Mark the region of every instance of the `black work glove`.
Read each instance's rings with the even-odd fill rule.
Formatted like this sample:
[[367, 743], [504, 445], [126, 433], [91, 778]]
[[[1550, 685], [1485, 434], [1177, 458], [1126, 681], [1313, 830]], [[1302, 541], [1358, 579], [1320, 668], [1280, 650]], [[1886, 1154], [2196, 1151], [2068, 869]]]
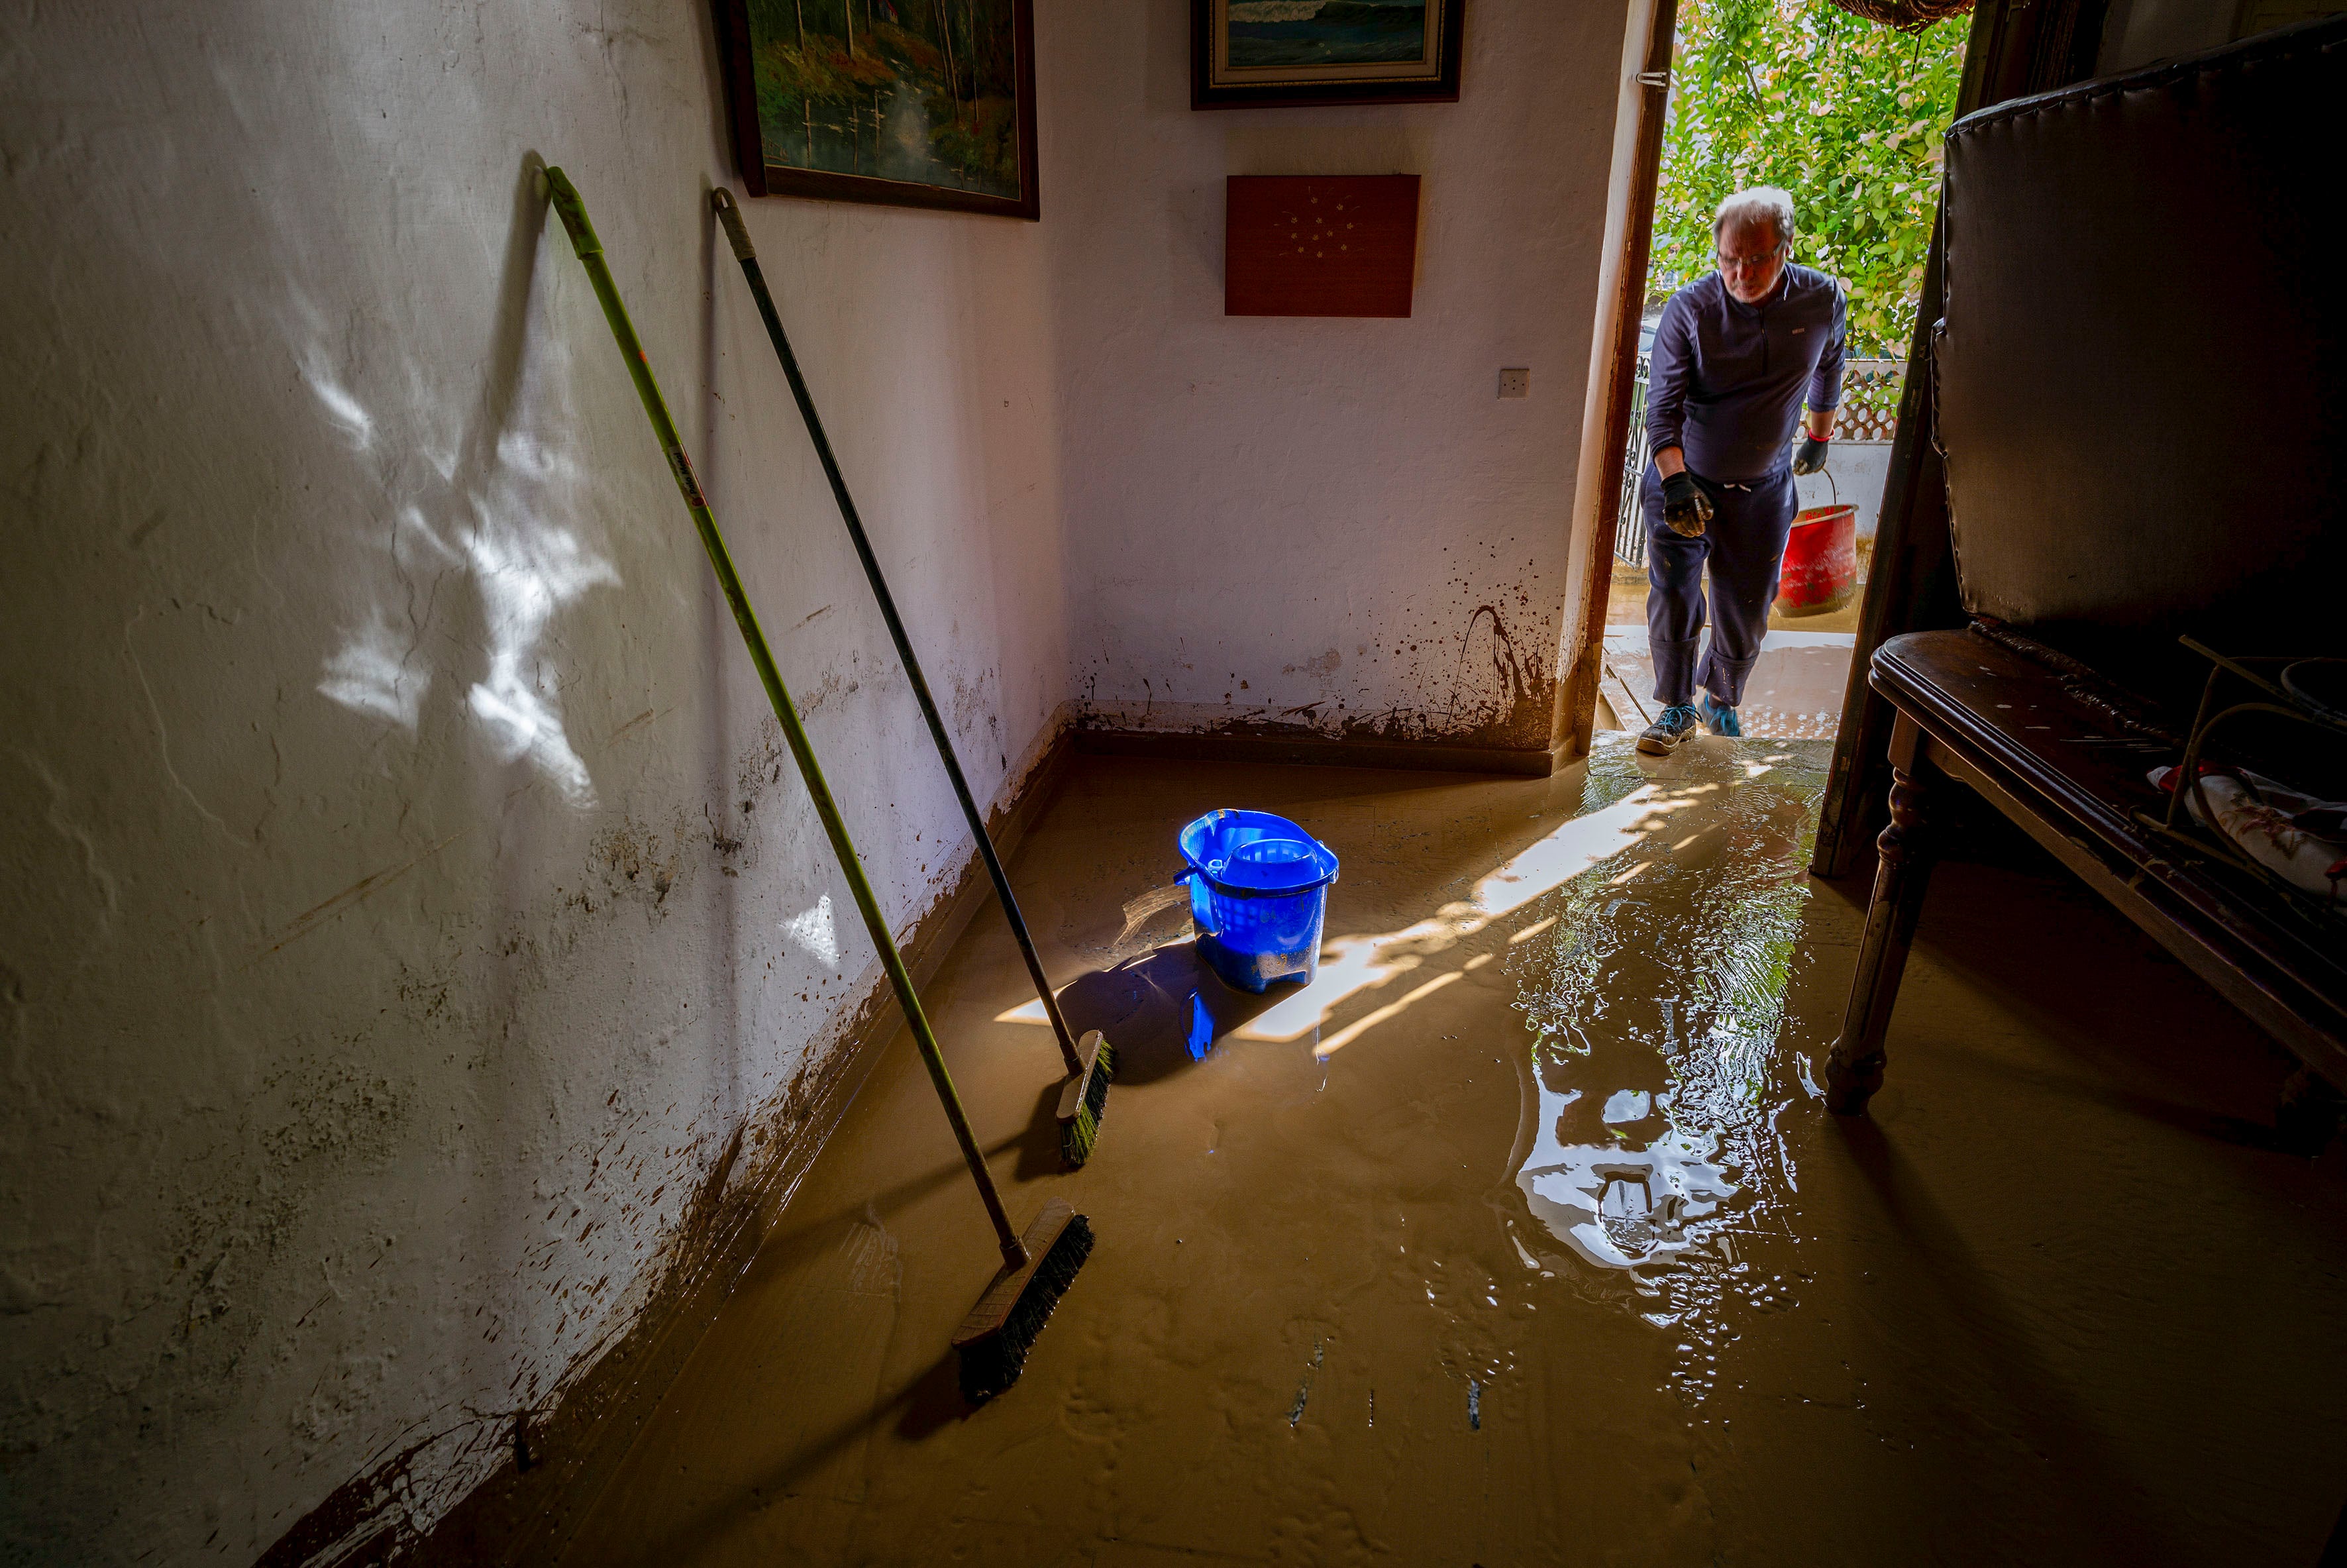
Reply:
[[1691, 472], [1683, 470], [1662, 478], [1665, 522], [1676, 534], [1690, 538], [1702, 537], [1714, 511], [1712, 504]]
[[1829, 442], [1804, 433], [1792, 464], [1792, 472], [1797, 476], [1805, 477], [1816, 474], [1825, 468]]

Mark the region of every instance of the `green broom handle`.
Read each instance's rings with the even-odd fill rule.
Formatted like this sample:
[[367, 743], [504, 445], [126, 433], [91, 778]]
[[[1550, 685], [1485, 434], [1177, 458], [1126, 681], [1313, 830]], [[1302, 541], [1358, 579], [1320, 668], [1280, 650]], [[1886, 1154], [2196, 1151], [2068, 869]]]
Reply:
[[1007, 1215], [924, 1011], [824, 774], [701, 489], [623, 302], [619, 295], [581, 198], [559, 168], [548, 168], [546, 176], [553, 205], [584, 265], [768, 697], [924, 1060], [999, 1240], [1006, 1265], [1015, 1270], [1028, 1262], [1024, 1245]]
[[737, 207], [728, 191], [721, 187], [712, 191], [712, 201], [746, 278], [850, 537], [989, 874], [1071, 1075], [1082, 1073], [1084, 1065], [1017, 902], [1011, 886], [958, 762], [956, 751], [917, 658], [784, 328]]

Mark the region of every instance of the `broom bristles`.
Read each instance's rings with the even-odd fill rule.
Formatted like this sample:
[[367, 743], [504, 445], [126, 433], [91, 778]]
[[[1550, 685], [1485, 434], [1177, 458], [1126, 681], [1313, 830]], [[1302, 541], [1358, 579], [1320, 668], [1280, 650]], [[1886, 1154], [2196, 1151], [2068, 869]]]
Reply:
[[1086, 1216], [1078, 1214], [1071, 1218], [1035, 1269], [998, 1331], [959, 1347], [959, 1378], [962, 1395], [971, 1405], [981, 1404], [1010, 1388], [1021, 1375], [1027, 1357], [1061, 1298], [1094, 1246], [1094, 1236]]
[[1062, 1122], [1061, 1152], [1064, 1164], [1071, 1169], [1080, 1168], [1089, 1159], [1096, 1144], [1114, 1071], [1114, 1050], [1103, 1038], [1087, 1068], [1073, 1114]]

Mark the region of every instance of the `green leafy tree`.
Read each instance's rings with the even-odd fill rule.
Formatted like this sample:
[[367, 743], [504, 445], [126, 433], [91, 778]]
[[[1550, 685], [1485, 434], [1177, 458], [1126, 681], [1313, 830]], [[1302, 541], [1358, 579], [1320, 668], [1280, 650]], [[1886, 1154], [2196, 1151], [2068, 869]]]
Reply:
[[1963, 18], [1942, 22], [1917, 35], [1898, 33], [1814, 0], [1680, 0], [1678, 49], [1659, 186], [1648, 290], [1654, 303], [1715, 268], [1710, 218], [1719, 200], [1738, 189], [1774, 184], [1793, 194], [1797, 220], [1796, 258], [1841, 279], [1849, 287], [1850, 351], [1859, 357], [1904, 357], [1912, 333], [1940, 175], [1942, 135], [1953, 118], [1966, 28]]

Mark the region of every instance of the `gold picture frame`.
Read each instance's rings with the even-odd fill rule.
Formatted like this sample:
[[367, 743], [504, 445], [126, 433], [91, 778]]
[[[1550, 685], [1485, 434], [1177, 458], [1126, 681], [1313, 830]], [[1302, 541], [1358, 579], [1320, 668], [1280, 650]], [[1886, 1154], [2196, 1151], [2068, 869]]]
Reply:
[[1193, 0], [1192, 108], [1195, 108], [1454, 101], [1460, 97], [1465, 0]]

